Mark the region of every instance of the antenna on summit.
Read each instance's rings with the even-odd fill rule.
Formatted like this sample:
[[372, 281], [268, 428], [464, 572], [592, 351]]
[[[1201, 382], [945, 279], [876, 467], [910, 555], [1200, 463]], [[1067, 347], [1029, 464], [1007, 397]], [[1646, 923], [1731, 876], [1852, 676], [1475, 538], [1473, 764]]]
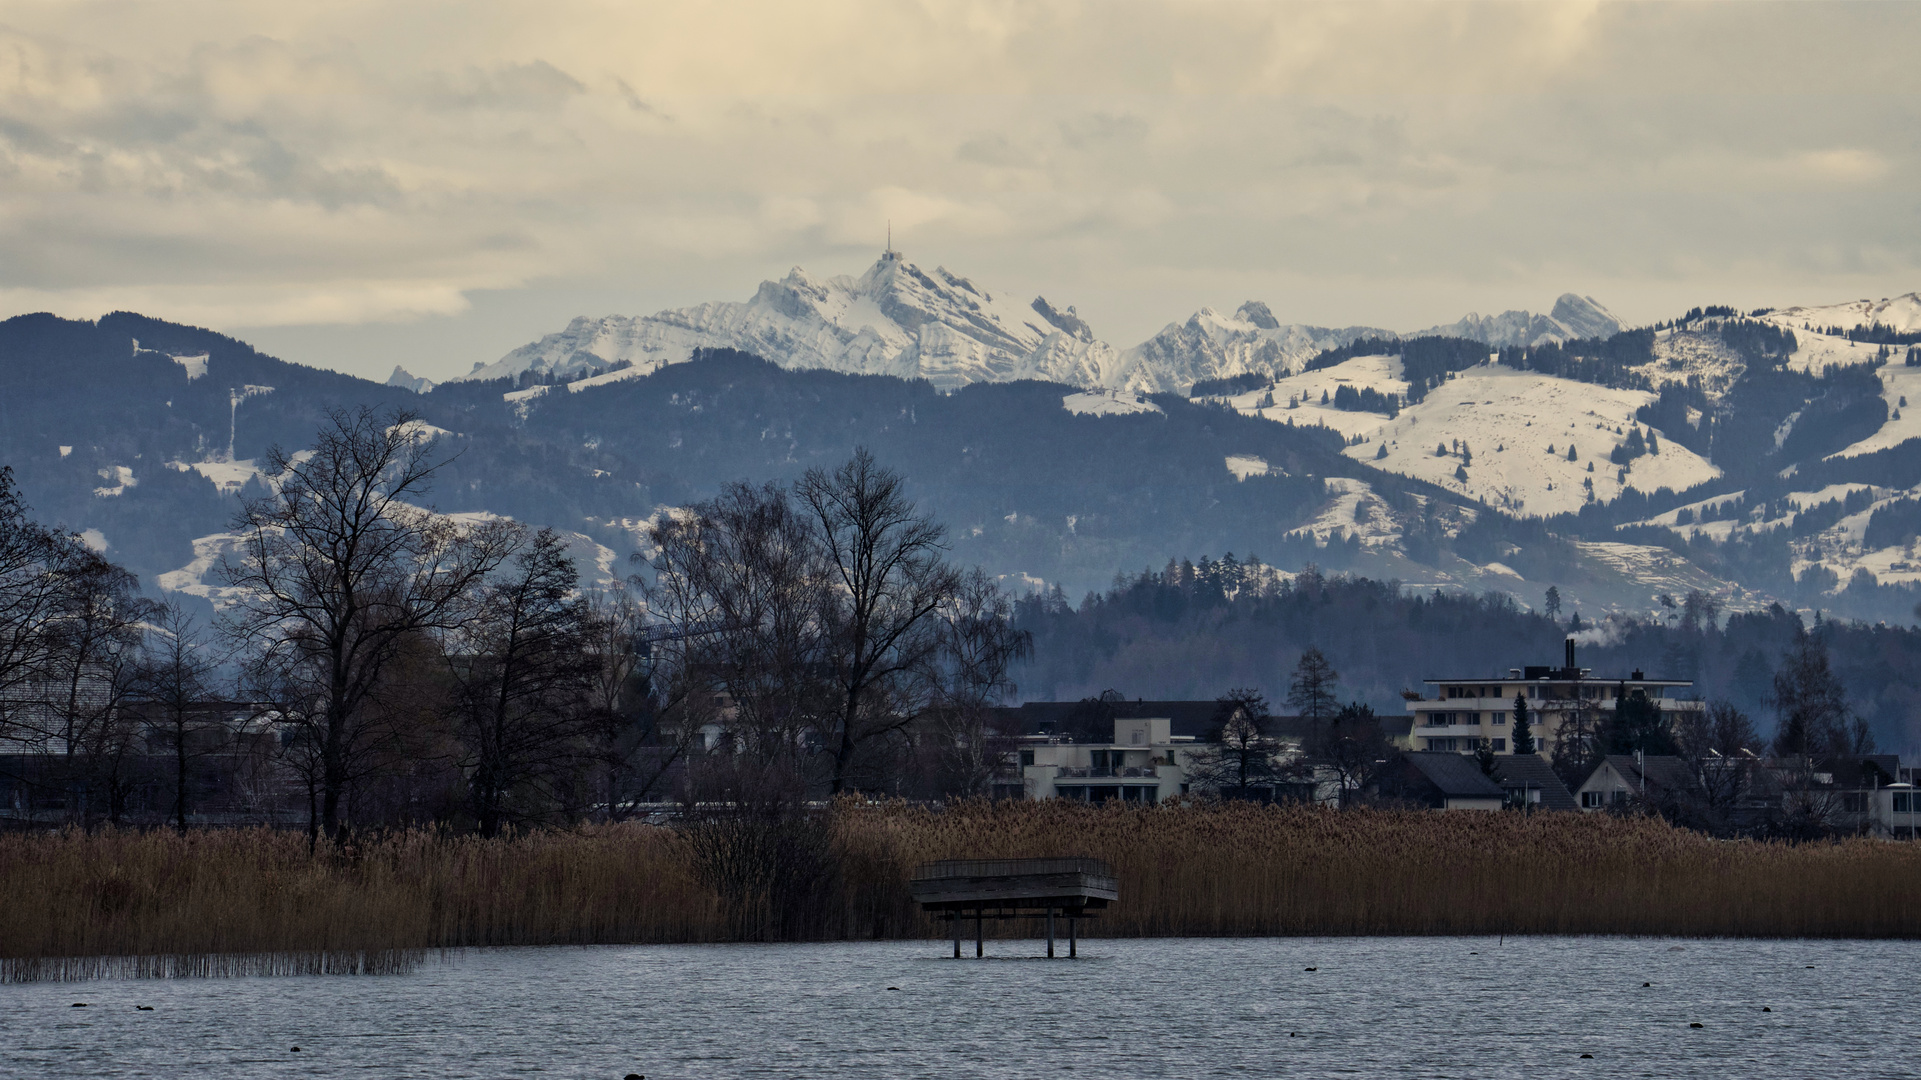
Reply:
[[891, 239], [891, 218], [887, 223], [887, 240], [883, 258], [886, 260], [892, 260], [898, 258], [898, 253], [892, 248]]

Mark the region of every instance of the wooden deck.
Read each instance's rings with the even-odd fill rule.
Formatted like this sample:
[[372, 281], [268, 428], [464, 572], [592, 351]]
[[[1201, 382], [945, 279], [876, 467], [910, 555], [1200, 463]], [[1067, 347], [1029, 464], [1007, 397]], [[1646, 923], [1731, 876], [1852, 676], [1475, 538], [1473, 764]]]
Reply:
[[984, 955], [984, 919], [1045, 919], [1048, 957], [1054, 957], [1055, 920], [1058, 915], [1068, 918], [1069, 957], [1077, 956], [1077, 920], [1091, 916], [1119, 899], [1118, 881], [1110, 867], [1100, 860], [1082, 857], [1053, 858], [997, 860], [947, 860], [920, 865], [910, 881], [910, 892], [923, 910], [948, 920], [952, 925], [955, 958], [961, 955], [961, 920], [971, 915], [975, 921], [976, 957]]

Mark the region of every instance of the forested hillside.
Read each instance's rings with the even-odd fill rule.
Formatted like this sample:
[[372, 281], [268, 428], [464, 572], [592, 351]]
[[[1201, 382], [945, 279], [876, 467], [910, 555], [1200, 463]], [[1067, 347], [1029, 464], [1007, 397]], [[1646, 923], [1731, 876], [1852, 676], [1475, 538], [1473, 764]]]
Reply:
[[1773, 732], [1775, 719], [1766, 702], [1776, 669], [1804, 631], [1823, 641], [1856, 712], [1868, 720], [1882, 748], [1910, 753], [1921, 741], [1921, 630], [1825, 621], [1806, 624], [1799, 615], [1777, 608], [1721, 616], [1696, 598], [1677, 598], [1671, 617], [1656, 621], [1556, 619], [1522, 609], [1504, 593], [1479, 597], [1408, 590], [1399, 582], [1307, 572], [1291, 577], [1227, 556], [1140, 572], [1076, 603], [1060, 593], [1030, 597], [1017, 606], [1016, 625], [1034, 635], [1034, 659], [1013, 673], [1028, 700], [1073, 700], [1114, 690], [1131, 699], [1210, 699], [1239, 687], [1258, 687], [1272, 701], [1284, 701], [1293, 667], [1303, 649], [1320, 648], [1341, 675], [1341, 700], [1358, 700], [1385, 714], [1403, 712], [1402, 690], [1432, 694], [1423, 678], [1500, 676], [1510, 667], [1559, 663], [1565, 637], [1579, 640], [1578, 661], [1599, 679], [1623, 677], [1636, 668], [1654, 676], [1691, 679], [1699, 697], [1728, 700], [1750, 713], [1763, 736]]

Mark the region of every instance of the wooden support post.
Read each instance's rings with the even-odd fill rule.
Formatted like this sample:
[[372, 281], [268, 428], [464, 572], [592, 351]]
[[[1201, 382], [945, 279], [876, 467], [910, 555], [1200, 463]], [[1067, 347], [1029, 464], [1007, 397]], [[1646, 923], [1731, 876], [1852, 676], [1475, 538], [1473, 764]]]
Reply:
[[976, 913], [976, 957], [981, 958], [984, 954], [983, 936], [984, 908], [977, 906]]
[[953, 937], [953, 959], [961, 959], [961, 933], [960, 912], [956, 910], [950, 914], [950, 921]]
[[1077, 916], [1070, 915], [1068, 920], [1069, 928], [1069, 958], [1077, 958]]
[[1050, 905], [1047, 910], [1046, 923], [1047, 949], [1047, 957], [1051, 959], [1055, 957], [1055, 909]]

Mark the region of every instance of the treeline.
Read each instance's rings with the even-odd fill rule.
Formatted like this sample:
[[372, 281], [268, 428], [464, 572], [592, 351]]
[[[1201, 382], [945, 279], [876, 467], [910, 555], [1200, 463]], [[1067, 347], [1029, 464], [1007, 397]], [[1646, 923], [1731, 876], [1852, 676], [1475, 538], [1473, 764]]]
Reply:
[[1076, 604], [1058, 593], [1032, 595], [1015, 604], [1014, 626], [1033, 636], [1033, 660], [1016, 671], [1022, 694], [1029, 699], [1074, 700], [1113, 689], [1130, 698], [1214, 698], [1230, 687], [1252, 687], [1277, 700], [1286, 696], [1288, 673], [1304, 650], [1317, 647], [1343, 675], [1344, 693], [1384, 714], [1402, 713], [1402, 692], [1424, 692], [1424, 678], [1500, 676], [1511, 667], [1559, 663], [1564, 637], [1581, 630], [1580, 664], [1601, 678], [1620, 677], [1637, 668], [1654, 675], [1692, 680], [1700, 698], [1725, 700], [1752, 717], [1761, 738], [1771, 739], [1779, 722], [1774, 681], [1811, 640], [1829, 660], [1848, 707], [1845, 729], [1858, 717], [1882, 747], [1908, 748], [1921, 736], [1921, 630], [1817, 619], [1812, 625], [1780, 606], [1722, 616], [1705, 597], [1672, 597], [1660, 619], [1636, 620], [1570, 610], [1558, 618], [1523, 610], [1505, 593], [1478, 596], [1404, 588], [1401, 583], [1307, 571], [1291, 576], [1276, 573], [1256, 559], [1223, 558], [1132, 574]]
[[1346, 345], [1322, 351], [1307, 362], [1303, 370], [1310, 371], [1328, 368], [1358, 357], [1382, 355], [1399, 356], [1403, 367], [1403, 377], [1408, 383], [1407, 404], [1421, 401], [1428, 391], [1446, 380], [1449, 374], [1485, 362], [1493, 351], [1483, 343], [1470, 339], [1445, 336], [1421, 336], [1404, 339], [1362, 338]]
[[1194, 398], [1210, 396], [1231, 396], [1273, 385], [1272, 377], [1260, 373], [1248, 372], [1228, 377], [1197, 380], [1189, 390], [1189, 397]]
[[737, 485], [651, 524], [652, 560], [624, 586], [586, 591], [563, 534], [487, 515], [438, 515], [427, 500], [449, 458], [414, 416], [365, 408], [335, 411], [310, 449], [265, 456], [275, 487], [243, 504], [232, 525], [237, 543], [218, 571], [225, 607], [213, 626], [140, 595], [137, 579], [70, 536], [37, 524], [0, 470], [0, 778], [14, 817], [27, 824], [277, 822], [343, 840], [354, 827], [433, 822], [495, 835], [509, 826], [624, 818], [643, 800], [795, 800], [852, 789], [897, 791], [907, 781], [968, 789], [988, 765], [980, 724], [1007, 689], [1007, 665], [1026, 648], [993, 581], [945, 561], [945, 531], [906, 500], [901, 479], [861, 450], [837, 470], [812, 469], [790, 487]]

